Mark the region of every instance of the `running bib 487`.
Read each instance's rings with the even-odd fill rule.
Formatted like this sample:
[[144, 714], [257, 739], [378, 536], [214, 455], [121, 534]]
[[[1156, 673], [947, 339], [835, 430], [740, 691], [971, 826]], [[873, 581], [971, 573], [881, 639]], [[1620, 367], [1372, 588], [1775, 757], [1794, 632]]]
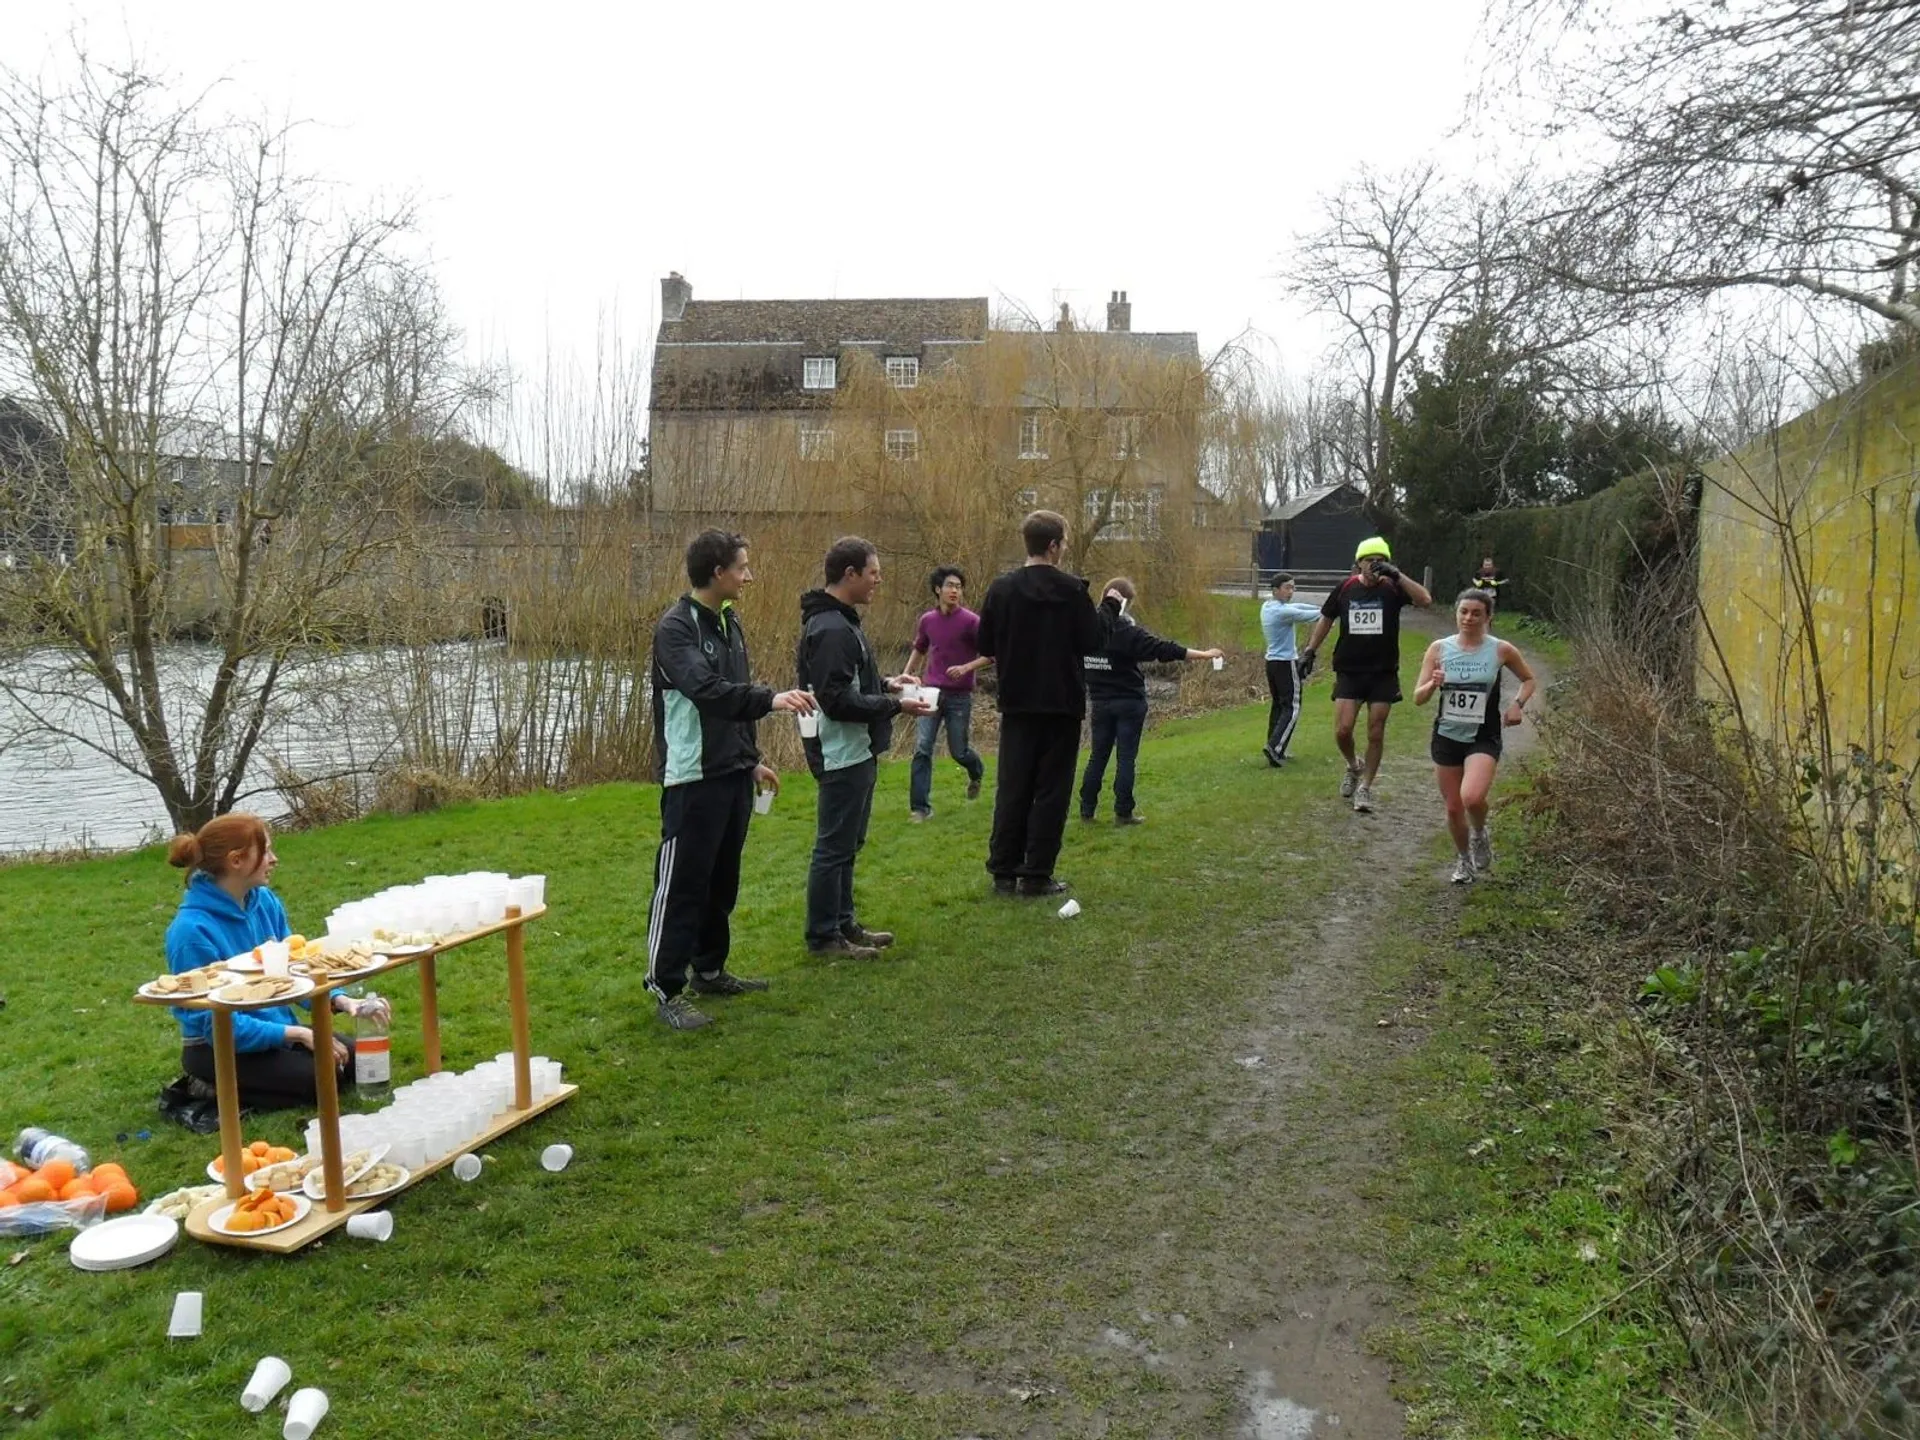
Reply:
[[1442, 692], [1442, 720], [1478, 726], [1486, 719], [1489, 695], [1485, 689], [1447, 689]]
[[1379, 604], [1363, 606], [1350, 606], [1346, 613], [1346, 632], [1351, 635], [1378, 636], [1384, 634], [1384, 610]]

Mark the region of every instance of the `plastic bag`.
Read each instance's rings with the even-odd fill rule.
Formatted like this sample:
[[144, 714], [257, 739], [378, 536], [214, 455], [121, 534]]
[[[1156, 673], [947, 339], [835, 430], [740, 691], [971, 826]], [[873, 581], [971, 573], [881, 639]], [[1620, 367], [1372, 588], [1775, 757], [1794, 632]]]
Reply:
[[0, 1208], [0, 1237], [35, 1235], [66, 1229], [81, 1230], [101, 1222], [106, 1216], [107, 1197], [96, 1195], [70, 1201], [34, 1202]]

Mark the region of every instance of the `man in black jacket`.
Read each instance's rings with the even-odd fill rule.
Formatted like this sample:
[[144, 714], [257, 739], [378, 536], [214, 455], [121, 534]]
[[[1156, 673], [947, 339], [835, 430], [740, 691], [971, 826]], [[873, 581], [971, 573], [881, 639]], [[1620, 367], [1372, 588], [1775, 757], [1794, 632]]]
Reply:
[[804, 740], [809, 766], [818, 781], [816, 840], [808, 875], [805, 943], [812, 954], [869, 960], [893, 941], [892, 933], [869, 931], [857, 922], [853, 896], [855, 860], [867, 837], [879, 756], [890, 747], [893, 717], [899, 714], [926, 715], [933, 709], [918, 699], [900, 700], [887, 693], [901, 688], [900, 681], [884, 678], [861, 624], [859, 608], [870, 603], [882, 579], [876, 546], [855, 536], [836, 540], [823, 561], [825, 587], [802, 595], [802, 631], [797, 650], [798, 686], [814, 695], [821, 714], [817, 735]]
[[736, 976], [725, 969], [730, 947], [730, 915], [738, 894], [740, 865], [756, 784], [778, 791], [778, 774], [760, 762], [754, 724], [773, 710], [810, 714], [814, 700], [802, 691], [775, 692], [752, 682], [746, 640], [733, 607], [752, 580], [745, 537], [709, 529], [692, 540], [685, 559], [691, 588], [655, 626], [650, 669], [655, 744], [661, 783], [661, 841], [649, 914], [647, 988], [656, 996], [659, 1020], [676, 1030], [694, 1030], [711, 1022], [681, 994], [692, 971], [692, 989], [702, 995], [733, 995], [768, 989], [767, 981]]
[[1025, 567], [999, 576], [987, 590], [980, 611], [978, 649], [996, 664], [1001, 731], [994, 820], [987, 865], [999, 893], [1029, 896], [1055, 896], [1070, 887], [1053, 876], [1071, 799], [1081, 724], [1087, 703], [1082, 658], [1103, 648], [1105, 635], [1084, 580], [1059, 569], [1068, 533], [1063, 516], [1038, 510], [1027, 517], [1021, 529], [1027, 557]]
[[1220, 649], [1197, 650], [1157, 637], [1136, 622], [1130, 612], [1137, 591], [1128, 577], [1117, 577], [1106, 583], [1099, 611], [1105, 633], [1104, 648], [1084, 658], [1086, 684], [1091, 705], [1090, 753], [1080, 792], [1080, 819], [1090, 823], [1095, 817], [1109, 755], [1118, 749], [1114, 786], [1115, 822], [1121, 826], [1143, 823], [1135, 808], [1134, 785], [1136, 759], [1148, 711], [1147, 685], [1139, 666], [1144, 662], [1211, 660], [1224, 655]]

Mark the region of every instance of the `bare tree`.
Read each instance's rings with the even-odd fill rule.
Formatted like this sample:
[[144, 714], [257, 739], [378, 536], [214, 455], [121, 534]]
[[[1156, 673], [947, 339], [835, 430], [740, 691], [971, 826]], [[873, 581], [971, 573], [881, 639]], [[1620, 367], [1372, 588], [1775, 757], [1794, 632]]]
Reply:
[[[377, 636], [381, 606], [369, 590], [369, 569], [403, 544], [395, 509], [364, 462], [375, 446], [458, 399], [448, 387], [450, 338], [428, 282], [401, 258], [405, 214], [354, 215], [290, 168], [287, 131], [216, 120], [203, 98], [182, 100], [156, 75], [100, 65], [82, 54], [70, 85], [0, 71], [0, 386], [33, 421], [41, 443], [13, 451], [1, 481], [15, 509], [40, 516], [39, 540], [15, 541], [0, 580], [5, 647], [0, 682], [24, 728], [98, 750], [154, 786], [176, 826], [192, 827], [237, 803], [286, 677], [319, 642]], [[189, 652], [171, 643], [186, 636], [205, 642]]]
[[1543, 74], [1554, 117], [1539, 129], [1564, 151], [1570, 141], [1602, 158], [1583, 168], [1542, 227], [1557, 274], [1596, 291], [1647, 302], [1735, 287], [1761, 287], [1838, 300], [1907, 330], [1920, 330], [1910, 276], [1920, 252], [1920, 5], [1908, 0], [1728, 0], [1664, 7], [1622, 27], [1590, 0], [1493, 0], [1498, 88], [1510, 93], [1516, 76]]

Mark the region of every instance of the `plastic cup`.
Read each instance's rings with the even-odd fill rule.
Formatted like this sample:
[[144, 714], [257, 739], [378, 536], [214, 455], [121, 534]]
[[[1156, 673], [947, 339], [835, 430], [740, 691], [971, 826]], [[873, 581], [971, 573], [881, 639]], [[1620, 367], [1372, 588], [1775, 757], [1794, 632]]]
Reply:
[[393, 1232], [393, 1218], [390, 1211], [382, 1210], [356, 1214], [347, 1220], [347, 1233], [354, 1238], [382, 1243], [390, 1239]]
[[287, 1362], [278, 1357], [268, 1356], [259, 1361], [242, 1393], [240, 1401], [244, 1409], [251, 1413], [260, 1413], [291, 1379], [291, 1370]]
[[775, 793], [772, 789], [760, 789], [755, 791], [754, 804], [755, 813], [763, 816], [770, 813], [774, 803]]
[[556, 1143], [545, 1148], [540, 1157], [540, 1163], [545, 1170], [556, 1173], [565, 1169], [573, 1156], [573, 1146], [562, 1143]]
[[1070, 899], [1060, 907], [1058, 913], [1061, 918], [1071, 918], [1081, 913], [1081, 907], [1078, 901], [1074, 899]]
[[202, 1333], [203, 1292], [186, 1291], [176, 1294], [168, 1329], [169, 1336], [173, 1338], [194, 1338]]
[[819, 730], [819, 719], [818, 712], [807, 714], [801, 714], [797, 716], [797, 722], [800, 735], [804, 739], [818, 738]]
[[479, 1157], [469, 1152], [461, 1155], [455, 1160], [452, 1169], [456, 1177], [464, 1182], [470, 1182], [478, 1178], [482, 1169], [482, 1163]]
[[1225, 662], [1224, 657], [1214, 657], [1212, 660], [1212, 669], [1215, 671], [1223, 671]]
[[324, 1391], [309, 1387], [296, 1391], [289, 1403], [287, 1417], [283, 1430], [283, 1440], [308, 1440], [329, 1410], [329, 1401]]

